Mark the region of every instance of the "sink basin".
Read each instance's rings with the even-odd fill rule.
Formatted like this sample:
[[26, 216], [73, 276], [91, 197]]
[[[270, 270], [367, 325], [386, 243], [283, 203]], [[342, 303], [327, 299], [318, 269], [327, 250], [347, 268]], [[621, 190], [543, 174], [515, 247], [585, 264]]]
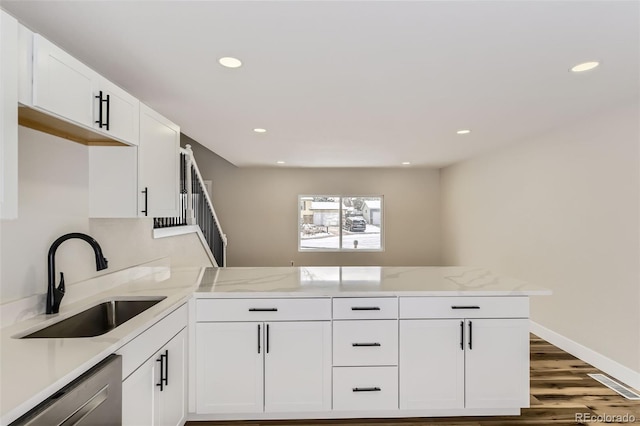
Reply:
[[22, 338], [68, 338], [91, 337], [102, 335], [112, 330], [158, 303], [166, 297], [158, 297], [156, 298], [148, 298], [141, 300], [110, 300], [91, 307], [75, 315], [32, 333], [21, 337]]

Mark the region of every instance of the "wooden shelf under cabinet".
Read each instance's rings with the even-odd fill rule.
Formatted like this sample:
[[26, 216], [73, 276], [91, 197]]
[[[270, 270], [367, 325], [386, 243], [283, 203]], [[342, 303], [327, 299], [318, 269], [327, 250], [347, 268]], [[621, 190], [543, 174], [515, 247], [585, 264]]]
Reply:
[[103, 134], [76, 125], [69, 122], [43, 112], [27, 107], [20, 106], [18, 109], [18, 124], [32, 129], [56, 136], [86, 145], [113, 146], [128, 146], [112, 139]]

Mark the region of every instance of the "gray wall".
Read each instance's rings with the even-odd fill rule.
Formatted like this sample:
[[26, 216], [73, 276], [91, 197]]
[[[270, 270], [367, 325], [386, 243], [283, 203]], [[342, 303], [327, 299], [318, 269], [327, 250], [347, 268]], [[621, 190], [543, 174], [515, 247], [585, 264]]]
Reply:
[[566, 127], [544, 136], [442, 169], [443, 261], [449, 265], [478, 265], [549, 288], [554, 292], [551, 297], [532, 297], [532, 320], [635, 371], [640, 373], [640, 160], [639, 106], [635, 104]]
[[[440, 227], [439, 170], [406, 168], [390, 169], [350, 168], [326, 169], [274, 167], [270, 168], [238, 168], [183, 134], [182, 144], [190, 143], [204, 179], [211, 180], [214, 206], [228, 240], [228, 266], [287, 266], [293, 260], [296, 266], [317, 265], [378, 265], [389, 266], [412, 265], [438, 265], [440, 261]], [[297, 196], [308, 194], [349, 195], [384, 195], [385, 252], [344, 252], [340, 253], [298, 252], [297, 226], [298, 220]]]

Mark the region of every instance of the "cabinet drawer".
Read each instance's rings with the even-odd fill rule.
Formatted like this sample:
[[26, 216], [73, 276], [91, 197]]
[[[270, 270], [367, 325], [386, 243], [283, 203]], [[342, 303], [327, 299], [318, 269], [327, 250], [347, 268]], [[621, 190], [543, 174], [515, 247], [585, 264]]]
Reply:
[[202, 299], [196, 301], [196, 320], [201, 322], [206, 321], [280, 321], [303, 320], [331, 320], [331, 303], [329, 298], [290, 299]]
[[400, 319], [433, 318], [527, 318], [529, 314], [529, 301], [527, 296], [519, 297], [400, 297]]
[[333, 367], [333, 410], [392, 410], [398, 408], [398, 372], [397, 367]]
[[396, 297], [391, 298], [333, 298], [333, 315], [334, 319], [396, 319], [398, 312], [398, 302]]
[[398, 320], [365, 320], [361, 321], [333, 321], [333, 361], [335, 366], [354, 366], [397, 365], [398, 353]]

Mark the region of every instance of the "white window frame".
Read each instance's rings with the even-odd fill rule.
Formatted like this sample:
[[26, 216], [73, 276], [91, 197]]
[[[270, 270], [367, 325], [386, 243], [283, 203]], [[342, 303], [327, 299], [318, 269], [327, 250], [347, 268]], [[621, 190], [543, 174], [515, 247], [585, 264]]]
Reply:
[[[325, 194], [303, 194], [297, 196], [297, 219], [298, 223], [297, 228], [298, 252], [303, 253], [334, 252], [385, 252], [385, 234], [384, 230], [386, 217], [384, 195], [347, 195]], [[319, 197], [338, 198], [339, 210], [339, 222], [338, 226], [340, 232], [338, 236], [340, 248], [302, 248], [301, 245], [301, 218], [300, 214], [301, 200], [309, 197]], [[343, 219], [343, 207], [342, 198], [379, 198], [381, 202], [380, 248], [376, 249], [354, 248], [346, 248], [342, 247], [343, 239], [343, 229], [342, 225]]]

